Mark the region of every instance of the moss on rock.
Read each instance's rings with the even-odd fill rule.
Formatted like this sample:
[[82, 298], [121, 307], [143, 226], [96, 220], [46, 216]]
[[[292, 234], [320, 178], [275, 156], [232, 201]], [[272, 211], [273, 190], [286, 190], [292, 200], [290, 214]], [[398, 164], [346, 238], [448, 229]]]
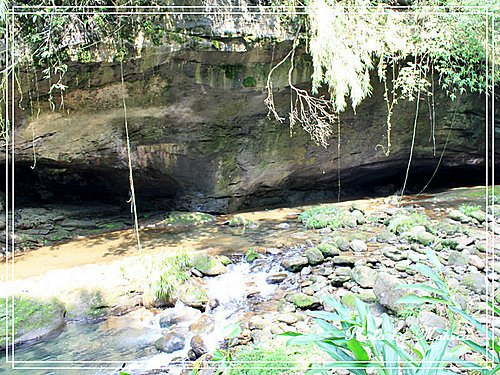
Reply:
[[[51, 333], [60, 329], [64, 324], [64, 308], [62, 304], [55, 299], [44, 301], [25, 297], [17, 296], [7, 302], [6, 298], [0, 298], [0, 325], [7, 328], [7, 334], [10, 338], [13, 333], [14, 345], [28, 341], [39, 339]], [[6, 344], [6, 339], [5, 335], [0, 335], [0, 348], [5, 348]], [[11, 319], [14, 319], [14, 330], [12, 331]], [[12, 315], [12, 305], [14, 310]], [[6, 323], [8, 319], [9, 324]]]

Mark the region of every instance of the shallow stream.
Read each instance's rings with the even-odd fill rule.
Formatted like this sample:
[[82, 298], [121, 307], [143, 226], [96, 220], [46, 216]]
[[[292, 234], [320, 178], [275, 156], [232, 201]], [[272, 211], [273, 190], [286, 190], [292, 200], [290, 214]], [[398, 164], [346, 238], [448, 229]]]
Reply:
[[[267, 283], [266, 278], [270, 273], [283, 272], [275, 255], [315, 239], [319, 234], [315, 231], [308, 230], [296, 219], [303, 207], [244, 213], [243, 217], [255, 221], [259, 226], [255, 228], [234, 228], [224, 224], [228, 217], [219, 217], [215, 223], [183, 228], [162, 228], [146, 227], [140, 231], [144, 254], [153, 254], [183, 250], [190, 252], [204, 251], [209, 254], [227, 255], [237, 262], [228, 266], [228, 273], [204, 279], [209, 298], [218, 300], [220, 305], [208, 313], [214, 329], [201, 333], [209, 350], [213, 350], [219, 346], [223, 336], [222, 329], [228, 324], [246, 319], [246, 313], [268, 308], [266, 302], [277, 298], [276, 285]], [[22, 345], [14, 349], [16, 368], [30, 368], [30, 374], [56, 374], [63, 371], [51, 368], [66, 369], [64, 373], [107, 374], [117, 373], [120, 368], [134, 372], [157, 368], [168, 365], [172, 360], [185, 358], [189, 347], [189, 341], [193, 334], [189, 326], [198, 320], [200, 315], [178, 302], [175, 308], [164, 310], [148, 310], [141, 307], [121, 316], [113, 316], [96, 323], [82, 323], [68, 322], [60, 333], [36, 343]], [[9, 284], [2, 280], [0, 292], [32, 291], [42, 295], [42, 289], [52, 289], [52, 293], [63, 284], [67, 287], [84, 283], [86, 279], [99, 283], [117, 274], [120, 262], [137, 256], [138, 252], [132, 231], [124, 230], [111, 233], [83, 238], [42, 248], [20, 255], [16, 255], [14, 277], [16, 281]], [[188, 344], [182, 349], [170, 354], [157, 352], [154, 341], [163, 336], [159, 321], [167, 310], [176, 310], [189, 316], [176, 326], [177, 332], [185, 336]], [[474, 195], [466, 197], [453, 191], [418, 197], [406, 197], [405, 204], [418, 204], [424, 207], [429, 215], [436, 215], [435, 207], [445, 208], [451, 205], [456, 206], [461, 202], [485, 204], [479, 190]], [[357, 206], [368, 212], [387, 209], [391, 206], [380, 198], [355, 201]], [[252, 264], [242, 261], [244, 251], [251, 247], [267, 251], [265, 257]], [[8, 373], [12, 372], [2, 356], [0, 368]], [[354, 202], [343, 202], [338, 205], [349, 207]], [[102, 281], [95, 280], [97, 274], [104, 275]]]

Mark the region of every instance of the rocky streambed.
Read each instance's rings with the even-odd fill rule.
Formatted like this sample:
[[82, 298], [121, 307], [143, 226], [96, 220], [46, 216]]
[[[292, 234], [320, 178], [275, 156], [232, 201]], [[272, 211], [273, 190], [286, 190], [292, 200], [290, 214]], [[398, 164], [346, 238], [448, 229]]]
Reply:
[[[306, 312], [330, 308], [324, 304], [324, 296], [330, 296], [353, 308], [355, 297], [365, 301], [377, 317], [387, 311], [395, 320], [395, 327], [404, 332], [412, 323], [417, 323], [430, 335], [449, 326], [446, 314], [431, 305], [416, 306], [395, 303], [408, 291], [395, 288], [403, 283], [430, 282], [412, 268], [415, 264], [428, 262], [426, 251], [433, 249], [445, 268], [448, 285], [461, 305], [481, 322], [487, 322], [487, 300], [499, 297], [486, 293], [498, 287], [500, 270], [497, 264], [499, 219], [484, 207], [484, 188], [453, 190], [433, 195], [407, 198], [400, 204], [395, 197], [249, 213], [215, 218], [204, 215], [192, 215], [189, 223], [181, 216], [172, 215], [164, 221], [150, 222], [143, 230], [144, 245], [142, 256], [136, 255], [131, 232], [117, 232], [115, 237], [91, 237], [34, 251], [16, 261], [16, 270], [26, 270], [22, 278], [10, 283], [2, 283], [2, 294], [17, 295], [17, 305], [30, 312], [30, 318], [17, 314], [16, 361], [42, 361], [37, 366], [62, 366], [56, 361], [70, 361], [70, 366], [77, 366], [78, 361], [85, 361], [92, 373], [115, 373], [120, 367], [131, 373], [142, 373], [159, 369], [182, 372], [194, 364], [210, 363], [205, 373], [210, 373], [211, 357], [216, 349], [228, 343], [226, 330], [229, 323], [240, 325], [242, 331], [229, 342], [232, 348], [256, 346], [282, 347], [287, 338], [278, 335], [284, 332], [314, 332], [319, 328]], [[190, 259], [185, 275], [174, 292], [158, 295], [158, 264], [183, 258]], [[51, 260], [37, 258], [35, 254], [67, 254], [70, 248], [77, 254], [92, 253], [90, 264], [48, 270], [38, 276], [34, 264]], [[294, 356], [297, 366], [324, 360], [324, 355], [317, 352]], [[491, 328], [497, 333], [500, 329], [500, 318], [493, 317]]]

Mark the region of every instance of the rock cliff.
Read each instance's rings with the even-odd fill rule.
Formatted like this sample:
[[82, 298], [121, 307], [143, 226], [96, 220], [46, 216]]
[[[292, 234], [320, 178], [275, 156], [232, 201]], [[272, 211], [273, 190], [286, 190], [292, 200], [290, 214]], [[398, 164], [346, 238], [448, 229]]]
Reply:
[[[132, 162], [139, 205], [214, 212], [225, 212], [272, 204], [289, 204], [308, 200], [336, 197], [339, 172], [342, 189], [370, 191], [391, 182], [397, 189], [402, 183], [410, 152], [416, 102], [401, 102], [395, 107], [392, 130], [392, 150], [388, 157], [381, 146], [386, 144], [386, 105], [383, 99], [383, 86], [373, 78], [373, 96], [362, 103], [355, 115], [351, 110], [341, 115], [340, 154], [336, 133], [327, 148], [315, 145], [303, 130], [269, 120], [264, 102], [267, 75], [271, 67], [290, 50], [290, 41], [275, 42], [270, 36], [276, 29], [270, 20], [259, 29], [259, 20], [251, 19], [251, 29], [232, 24], [232, 30], [224, 31], [215, 22], [206, 22], [183, 19], [176, 38], [172, 32], [166, 44], [145, 45], [138, 56], [127, 60], [123, 65], [125, 86], [121, 85], [120, 63], [112, 62], [72, 63], [65, 77], [64, 109], [52, 112], [42, 97], [42, 109], [39, 116], [17, 107], [15, 137], [16, 181], [19, 191], [38, 199], [70, 196], [78, 198], [115, 198], [125, 201], [129, 193], [123, 102], [125, 96], [132, 151]], [[486, 138], [485, 129], [485, 98], [472, 95], [462, 96], [453, 102], [437, 91], [436, 96], [435, 154], [427, 101], [422, 101], [418, 117], [414, 156], [410, 177], [424, 185], [434, 170], [446, 145], [440, 169], [447, 172], [466, 171], [465, 180], [475, 174], [484, 176]], [[285, 68], [277, 72], [274, 83], [277, 107], [285, 115], [290, 101]], [[293, 79], [297, 85], [307, 88], [312, 67], [304, 51], [298, 57]], [[27, 73], [22, 86], [34, 86]], [[33, 145], [36, 153], [36, 169], [29, 168], [33, 163]], [[39, 92], [45, 92], [44, 82], [39, 81]]]

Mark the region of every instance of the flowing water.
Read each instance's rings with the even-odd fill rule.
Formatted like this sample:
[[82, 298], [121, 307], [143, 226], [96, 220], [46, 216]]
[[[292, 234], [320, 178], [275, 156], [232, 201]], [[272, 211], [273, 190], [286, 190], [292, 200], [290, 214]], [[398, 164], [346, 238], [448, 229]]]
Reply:
[[[240, 258], [248, 247], [271, 249], [264, 259], [252, 264], [242, 261], [229, 265], [227, 273], [211, 278], [203, 278], [209, 298], [218, 300], [220, 304], [209, 314], [215, 328], [210, 332], [202, 334], [209, 351], [217, 348], [222, 340], [224, 326], [230, 323], [244, 320], [248, 313], [266, 309], [266, 302], [276, 298], [276, 286], [266, 283], [265, 279], [271, 273], [282, 272], [274, 254], [313, 239], [315, 235], [312, 231], [307, 231], [296, 218], [304, 207], [245, 213], [245, 217], [259, 223], [255, 229], [232, 228], [222, 223], [228, 218], [220, 217], [215, 224], [183, 228], [146, 228], [142, 230], [143, 253], [151, 255], [161, 252], [173, 252], [183, 249], [189, 252], [205, 251], [210, 254], [225, 254], [235, 259]], [[124, 364], [127, 371], [154, 369], [185, 358], [189, 347], [189, 341], [193, 335], [189, 327], [198, 319], [198, 314], [178, 324], [175, 331], [186, 337], [186, 348], [170, 354], [158, 352], [154, 346], [154, 341], [161, 337], [164, 330], [160, 327], [159, 320], [166, 313], [139, 308], [122, 316], [114, 316], [98, 323], [81, 323], [69, 322], [60, 333], [39, 342], [15, 347], [16, 368], [29, 368], [29, 374], [56, 374], [66, 367], [65, 373], [108, 374], [116, 373]], [[130, 229], [76, 240], [38, 249], [15, 258], [15, 282], [8, 284], [3, 280], [0, 291], [4, 293], [29, 289], [40, 293], [49, 289], [56, 294], [60, 283], [67, 287], [87, 282], [102, 283], [118, 277], [118, 263], [138, 256], [133, 234]], [[446, 207], [451, 201], [437, 196], [419, 197], [415, 202], [427, 208], [429, 214], [433, 207]], [[388, 207], [381, 198], [355, 202], [366, 211], [382, 210]], [[1, 363], [0, 370], [11, 374], [10, 365]], [[189, 311], [179, 302], [174, 308], [167, 310]], [[353, 202], [343, 202], [340, 206], [349, 207]], [[454, 206], [462, 198], [454, 198]], [[97, 273], [102, 279], [95, 281]], [[481, 202], [481, 196], [474, 201]]]

